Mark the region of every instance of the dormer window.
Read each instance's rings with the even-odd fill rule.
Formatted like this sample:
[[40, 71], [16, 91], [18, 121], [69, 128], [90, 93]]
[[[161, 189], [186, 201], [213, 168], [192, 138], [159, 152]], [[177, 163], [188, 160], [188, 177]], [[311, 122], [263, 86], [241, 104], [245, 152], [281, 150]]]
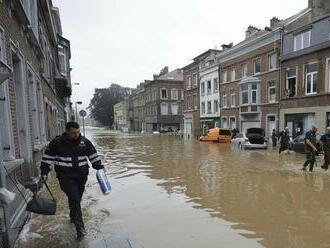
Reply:
[[298, 34], [294, 36], [294, 51], [296, 51], [310, 47], [311, 35], [311, 30], [310, 30]]

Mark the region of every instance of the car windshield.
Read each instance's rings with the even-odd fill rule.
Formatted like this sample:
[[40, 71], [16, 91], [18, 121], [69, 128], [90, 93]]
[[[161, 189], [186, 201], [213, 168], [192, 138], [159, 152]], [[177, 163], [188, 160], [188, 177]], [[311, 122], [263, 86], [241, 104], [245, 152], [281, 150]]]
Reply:
[[246, 134], [253, 134], [251, 133], [256, 134], [264, 135], [264, 130], [261, 128], [249, 128], [248, 130], [247, 128]]

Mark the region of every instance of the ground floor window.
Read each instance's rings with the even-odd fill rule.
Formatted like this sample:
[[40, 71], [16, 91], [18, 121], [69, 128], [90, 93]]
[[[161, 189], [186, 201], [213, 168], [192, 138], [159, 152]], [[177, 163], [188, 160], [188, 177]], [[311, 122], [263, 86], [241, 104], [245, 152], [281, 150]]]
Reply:
[[223, 129], [224, 128], [228, 128], [228, 126], [227, 117], [222, 117], [221, 119]]
[[290, 132], [290, 136], [295, 137], [302, 134], [306, 133], [314, 124], [315, 126], [315, 113], [300, 113], [298, 114], [289, 114], [285, 115], [285, 126], [289, 127]]

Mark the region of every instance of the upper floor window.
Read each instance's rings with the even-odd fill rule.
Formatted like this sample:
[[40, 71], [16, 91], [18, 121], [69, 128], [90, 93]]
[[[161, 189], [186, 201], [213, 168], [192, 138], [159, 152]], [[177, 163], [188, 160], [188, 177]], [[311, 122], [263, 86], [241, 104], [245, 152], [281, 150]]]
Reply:
[[227, 71], [223, 71], [222, 76], [222, 82], [225, 83], [227, 82]]
[[285, 88], [286, 97], [294, 97], [296, 95], [297, 79], [297, 69], [295, 68], [291, 68], [286, 71], [286, 90]]
[[208, 101], [207, 104], [207, 114], [211, 114], [211, 109], [212, 109], [211, 105], [211, 101]]
[[294, 51], [297, 51], [306, 48], [310, 46], [311, 36], [311, 30], [295, 35], [294, 38]]
[[205, 114], [205, 102], [202, 102], [201, 105], [201, 110], [202, 114]]
[[251, 87], [251, 102], [252, 104], [256, 104], [257, 102], [257, 89], [258, 89], [256, 84], [252, 84]]
[[305, 86], [306, 90], [306, 95], [312, 94], [316, 94], [317, 92], [317, 85], [318, 69], [318, 65], [316, 64], [307, 64], [305, 69], [306, 71], [306, 78], [305, 76], [306, 84]]
[[254, 74], [257, 74], [261, 72], [261, 67], [260, 69], [261, 65], [261, 59], [259, 58], [257, 59], [255, 59], [254, 62]]
[[190, 89], [192, 86], [192, 80], [191, 76], [188, 76], [187, 79], [187, 89]]
[[231, 107], [235, 107], [236, 105], [236, 94], [234, 93], [232, 94], [231, 95]]
[[161, 103], [161, 115], [167, 115], [168, 113], [168, 104], [166, 103]]
[[218, 113], [219, 109], [219, 104], [218, 100], [214, 100], [214, 113]]
[[275, 53], [273, 53], [269, 55], [268, 58], [269, 70], [273, 70], [277, 68], [277, 54]]
[[218, 92], [219, 88], [218, 82], [218, 78], [214, 78], [213, 81], [214, 87], [213, 85], [214, 92]]
[[223, 108], [226, 108], [227, 106], [227, 96], [224, 91], [222, 95], [222, 99], [223, 105], [222, 103]]
[[210, 94], [211, 92], [211, 81], [209, 81], [211, 80], [207, 81], [207, 93]]
[[198, 109], [198, 99], [197, 94], [194, 94], [193, 97], [193, 102], [195, 111], [196, 110]]
[[189, 94], [187, 97], [187, 108], [188, 110], [191, 109], [191, 97]]
[[176, 102], [172, 102], [171, 105], [171, 111], [172, 115], [178, 115], [178, 103]]
[[161, 89], [161, 99], [167, 99], [167, 90], [165, 89]]
[[247, 63], [245, 63], [241, 65], [242, 73], [242, 78], [244, 78], [248, 76], [248, 68]]
[[230, 74], [229, 72], [230, 78], [228, 79], [229, 83], [230, 81], [234, 81], [235, 79], [235, 69], [233, 69], [235, 68], [231, 69]]
[[4, 31], [0, 28], [0, 60], [4, 62], [6, 62], [6, 48], [5, 35]]
[[171, 96], [172, 100], [178, 100], [178, 89], [172, 89], [171, 92]]
[[67, 62], [65, 50], [64, 46], [60, 45], [58, 45], [58, 51], [59, 61], [60, 73], [65, 76], [67, 75]]
[[268, 102], [272, 103], [276, 101], [276, 83], [275, 81], [271, 81], [269, 82], [268, 83]]
[[193, 73], [192, 79], [192, 83], [193, 87], [197, 87], [197, 81], [198, 83], [197, 77], [197, 73], [195, 73], [194, 75]]
[[249, 103], [249, 95], [248, 84], [244, 84], [242, 85], [241, 86], [241, 104], [244, 105]]
[[204, 95], [205, 93], [205, 84], [203, 81], [201, 84], [201, 94]]

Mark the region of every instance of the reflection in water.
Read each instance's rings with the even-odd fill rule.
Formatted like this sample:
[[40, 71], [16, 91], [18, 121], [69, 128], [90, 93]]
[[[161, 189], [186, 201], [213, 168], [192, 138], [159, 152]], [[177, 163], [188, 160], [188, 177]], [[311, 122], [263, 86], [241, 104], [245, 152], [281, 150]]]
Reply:
[[[221, 226], [226, 225], [240, 235], [236, 237], [237, 242], [212, 244], [210, 239], [199, 241], [207, 247], [239, 247], [240, 238], [257, 241], [261, 245], [267, 247], [325, 247], [330, 246], [330, 211], [330, 200], [327, 196], [330, 189], [330, 177], [318, 168], [312, 173], [304, 173], [299, 170], [304, 158], [300, 155], [292, 154], [279, 156], [276, 150], [260, 151], [241, 151], [234, 149], [228, 144], [201, 143], [197, 141], [187, 141], [178, 137], [158, 135], [128, 135], [109, 133], [105, 131], [93, 132], [93, 138], [106, 163], [107, 171], [111, 176], [113, 183], [126, 185], [133, 184], [133, 188], [142, 183], [147, 185], [144, 189], [143, 198], [136, 198], [127, 191], [118, 196], [113, 192], [113, 199], [118, 216], [109, 217], [109, 223], [120, 218], [131, 223], [137, 220], [132, 217], [125, 219], [128, 197], [133, 203], [131, 208], [146, 219], [150, 218], [149, 229], [165, 231], [165, 227], [159, 227], [163, 217], [162, 208], [166, 208], [168, 215], [166, 223], [186, 229], [186, 233], [190, 233], [191, 237], [177, 236], [171, 232], [171, 243], [160, 236], [154, 237], [149, 233], [147, 240], [149, 245], [154, 242], [157, 246], [146, 245], [145, 247], [187, 247], [188, 239], [199, 238], [208, 233], [217, 233], [224, 236], [220, 240], [225, 240], [226, 234], [222, 233]], [[189, 212], [190, 206], [207, 214], [196, 238], [193, 227], [195, 222], [201, 223], [200, 218], [195, 212]], [[166, 203], [161, 196], [161, 191], [152, 190], [154, 180], [169, 196], [170, 201], [177, 201], [177, 205]], [[139, 239], [145, 234], [140, 223], [127, 225]], [[185, 213], [190, 213], [189, 217], [184, 219], [183, 224], [177, 221]], [[159, 215], [159, 223], [151, 221], [153, 215]], [[91, 193], [89, 204], [98, 204]], [[258, 243], [246, 243], [245, 247], [255, 247]], [[173, 196], [182, 196], [185, 202], [181, 202]], [[100, 206], [108, 206], [106, 202], [101, 202]], [[118, 201], [125, 199], [120, 207]], [[144, 201], [145, 205], [141, 205], [138, 201]], [[227, 222], [214, 222], [222, 220]], [[96, 217], [92, 215], [91, 220]]]

